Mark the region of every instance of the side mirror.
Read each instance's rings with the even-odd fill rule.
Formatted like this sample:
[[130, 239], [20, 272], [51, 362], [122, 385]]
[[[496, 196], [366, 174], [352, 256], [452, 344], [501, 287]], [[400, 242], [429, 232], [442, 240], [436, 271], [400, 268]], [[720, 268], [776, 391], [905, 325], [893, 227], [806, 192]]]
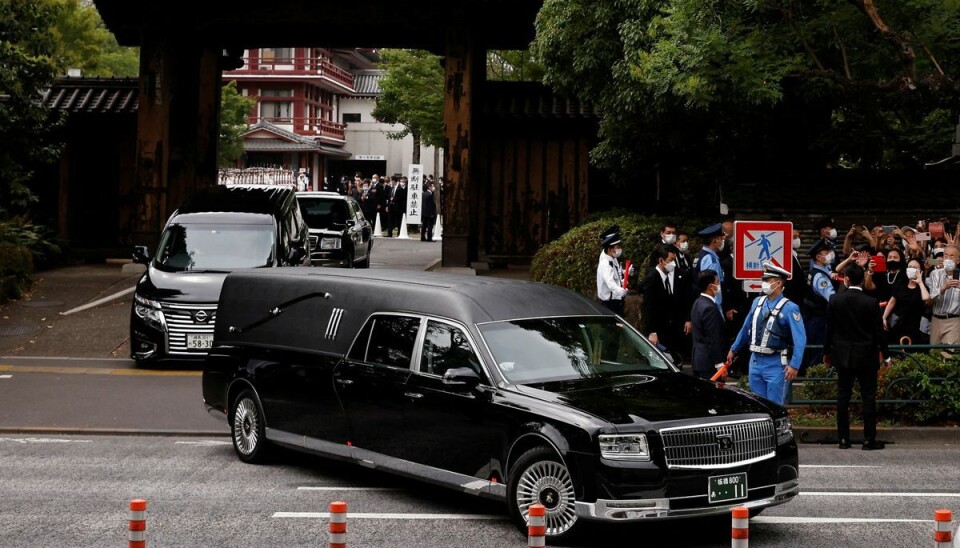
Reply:
[[356, 220], [352, 219], [348, 219], [347, 221], [346, 219], [345, 225], [348, 227], [352, 227], [356, 225]]
[[446, 371], [442, 377], [443, 385], [451, 387], [462, 387], [468, 389], [473, 389], [481, 383], [481, 379], [473, 369], [464, 367], [459, 368], [452, 368]]
[[133, 263], [148, 265], [151, 259], [149, 249], [145, 246], [134, 246], [132, 255], [133, 259]]

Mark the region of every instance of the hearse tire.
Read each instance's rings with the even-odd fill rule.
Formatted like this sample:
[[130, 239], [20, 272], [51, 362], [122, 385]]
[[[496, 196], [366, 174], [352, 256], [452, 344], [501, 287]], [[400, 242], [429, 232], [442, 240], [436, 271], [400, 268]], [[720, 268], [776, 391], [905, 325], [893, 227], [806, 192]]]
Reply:
[[511, 518], [519, 529], [525, 534], [527, 533], [527, 515], [529, 506], [538, 502], [546, 507], [546, 535], [547, 545], [571, 540], [578, 532], [574, 486], [569, 472], [554, 450], [543, 445], [528, 450], [519, 457], [511, 468], [510, 478], [508, 482], [508, 506]]
[[255, 394], [250, 390], [243, 390], [234, 400], [230, 415], [231, 419], [230, 424], [234, 449], [242, 462], [253, 464], [261, 464], [267, 462], [271, 451], [270, 444], [265, 437], [265, 426], [263, 413]]

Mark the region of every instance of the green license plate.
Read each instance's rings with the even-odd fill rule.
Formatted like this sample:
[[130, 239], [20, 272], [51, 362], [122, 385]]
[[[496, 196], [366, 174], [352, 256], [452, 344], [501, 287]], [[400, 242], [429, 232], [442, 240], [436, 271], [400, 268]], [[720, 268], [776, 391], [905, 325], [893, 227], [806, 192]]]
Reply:
[[709, 504], [747, 498], [748, 487], [747, 486], [747, 473], [736, 474], [710, 477], [708, 481], [708, 496]]

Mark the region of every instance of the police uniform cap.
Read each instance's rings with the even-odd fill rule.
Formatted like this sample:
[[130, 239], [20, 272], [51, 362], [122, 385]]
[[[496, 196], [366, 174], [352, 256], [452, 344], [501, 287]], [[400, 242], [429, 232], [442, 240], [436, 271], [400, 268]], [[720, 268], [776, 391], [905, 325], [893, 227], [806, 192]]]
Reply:
[[835, 225], [834, 220], [830, 217], [822, 217], [816, 221], [816, 229], [818, 230], [822, 229], [826, 227], [834, 227]]
[[831, 250], [833, 249], [833, 245], [822, 239], [816, 241], [810, 249], [808, 253], [810, 257], [815, 257], [820, 252], [825, 249]]
[[717, 236], [722, 234], [722, 223], [718, 223], [700, 230], [697, 234], [704, 237]]
[[767, 261], [762, 264], [763, 268], [761, 278], [779, 278], [785, 280], [791, 278], [790, 272], [768, 261]]
[[611, 226], [600, 234], [601, 248], [606, 249], [614, 245], [620, 244], [622, 241], [618, 225]]

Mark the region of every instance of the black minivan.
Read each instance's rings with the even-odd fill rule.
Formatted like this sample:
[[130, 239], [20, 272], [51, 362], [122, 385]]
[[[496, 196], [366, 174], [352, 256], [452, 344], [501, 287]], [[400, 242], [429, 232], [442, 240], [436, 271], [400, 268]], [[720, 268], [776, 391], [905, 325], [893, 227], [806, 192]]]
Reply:
[[228, 272], [238, 269], [310, 265], [310, 256], [308, 228], [302, 217], [295, 193], [291, 188], [259, 186], [219, 186], [200, 191], [185, 202], [167, 221], [154, 257], [145, 246], [137, 246], [133, 253], [134, 261], [147, 267], [135, 290], [130, 320], [131, 354], [138, 364], [163, 359], [202, 359], [212, 344], [220, 289]]

